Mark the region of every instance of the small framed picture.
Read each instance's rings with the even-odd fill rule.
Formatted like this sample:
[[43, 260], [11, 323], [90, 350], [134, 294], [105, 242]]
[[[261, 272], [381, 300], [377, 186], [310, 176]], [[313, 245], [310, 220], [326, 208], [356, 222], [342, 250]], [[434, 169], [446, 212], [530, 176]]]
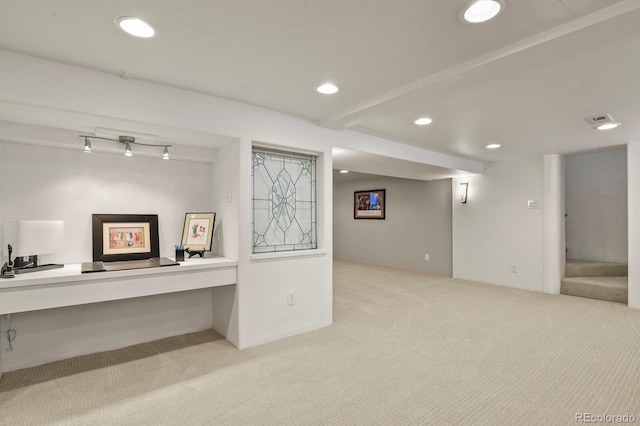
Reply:
[[182, 242], [182, 247], [194, 251], [211, 251], [216, 212], [205, 212], [203, 213], [186, 213], [183, 231]]
[[374, 190], [358, 191], [354, 192], [354, 219], [385, 219], [385, 189]]

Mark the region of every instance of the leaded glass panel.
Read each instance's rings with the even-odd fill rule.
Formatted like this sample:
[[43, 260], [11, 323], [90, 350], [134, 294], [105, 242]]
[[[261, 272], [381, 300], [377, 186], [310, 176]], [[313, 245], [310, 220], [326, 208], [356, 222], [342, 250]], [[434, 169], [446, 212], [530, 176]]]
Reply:
[[258, 253], [296, 250], [317, 249], [316, 230], [316, 156], [255, 148], [252, 155], [253, 209], [253, 252]]

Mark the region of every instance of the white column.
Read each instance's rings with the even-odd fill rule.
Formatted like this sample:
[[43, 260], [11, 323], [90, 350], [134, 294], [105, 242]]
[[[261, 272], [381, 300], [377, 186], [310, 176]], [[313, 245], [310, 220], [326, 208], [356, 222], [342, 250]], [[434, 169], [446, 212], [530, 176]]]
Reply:
[[[2, 335], [0, 335], [0, 377], [2, 376], [3, 370], [3, 361], [2, 361], [4, 349], [3, 340], [4, 340]], [[4, 144], [0, 142], [0, 188], [2, 188], [2, 166], [3, 150]], [[0, 266], [4, 264], [4, 257], [1, 255], [5, 252], [2, 248], [4, 243], [4, 236], [0, 234]], [[4, 329], [3, 318], [0, 314], [0, 334]], [[2, 224], [2, 209], [0, 208], [0, 224]], [[3, 205], [0, 202], [0, 207]], [[1, 230], [4, 227], [0, 227]]]
[[628, 306], [633, 308], [640, 309], [640, 219], [640, 178], [640, 143], [632, 143], [627, 146], [627, 169], [628, 213]]
[[544, 210], [544, 293], [559, 294], [560, 290], [561, 280], [564, 276], [565, 252], [564, 207], [564, 161], [562, 156], [558, 154], [544, 155], [544, 195], [545, 201], [543, 206]]
[[[218, 255], [231, 258], [238, 259], [239, 249], [239, 200], [242, 195], [239, 191], [240, 168], [239, 151], [239, 140], [218, 149], [214, 166], [212, 182], [213, 196], [212, 211], [216, 212], [217, 231], [214, 235]], [[239, 338], [239, 313], [237, 292], [238, 284], [231, 286], [221, 286], [212, 289], [213, 319], [213, 328], [235, 346], [240, 347]]]
[[3, 333], [0, 337], [0, 377], [1, 379], [4, 370], [3, 367], [3, 353], [5, 349], [3, 342], [4, 338], [3, 339], [4, 334], [4, 330], [3, 317], [4, 316], [0, 315], [0, 333]]

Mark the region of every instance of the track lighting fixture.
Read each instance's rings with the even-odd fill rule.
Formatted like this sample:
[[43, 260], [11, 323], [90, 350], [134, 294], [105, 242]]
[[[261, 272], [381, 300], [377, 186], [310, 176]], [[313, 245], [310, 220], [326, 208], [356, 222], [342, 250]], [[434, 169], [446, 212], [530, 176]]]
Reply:
[[116, 142], [125, 145], [125, 150], [124, 155], [128, 157], [133, 156], [132, 145], [146, 146], [163, 148], [162, 159], [166, 160], [170, 159], [168, 148], [172, 145], [154, 144], [149, 144], [140, 142], [136, 142], [135, 138], [130, 136], [119, 136], [118, 139], [113, 139], [101, 137], [86, 135], [80, 135], [78, 136], [84, 138], [84, 147], [83, 151], [86, 153], [92, 153], [91, 139], [106, 140], [104, 141]]

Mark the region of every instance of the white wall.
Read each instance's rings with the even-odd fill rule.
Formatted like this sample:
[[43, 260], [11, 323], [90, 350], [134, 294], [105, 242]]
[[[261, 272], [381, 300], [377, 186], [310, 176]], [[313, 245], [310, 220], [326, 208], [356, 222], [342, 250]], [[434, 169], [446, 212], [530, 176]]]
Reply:
[[3, 368], [5, 372], [37, 365], [66, 358], [118, 348], [171, 336], [210, 329], [212, 324], [211, 289], [204, 289], [175, 293], [38, 311], [12, 314], [13, 327], [17, 332], [13, 345], [13, 351], [7, 351], [8, 345], [6, 338], [7, 320], [2, 323]]
[[577, 154], [566, 156], [565, 200], [566, 212], [566, 243], [568, 250], [568, 258], [626, 263], [628, 255], [627, 244], [627, 156], [626, 148], [598, 152]]
[[565, 222], [564, 191], [564, 157], [559, 154], [549, 154], [544, 156], [544, 207], [543, 211], [544, 221], [544, 293], [559, 294], [562, 280], [565, 274]]
[[[349, 260], [447, 276], [451, 276], [451, 239], [452, 235], [451, 222], [451, 181], [447, 179], [429, 182], [388, 177], [371, 177], [359, 180], [334, 183], [334, 226], [333, 230], [334, 248], [334, 257]], [[385, 220], [357, 220], [353, 218], [354, 198], [354, 191], [369, 190], [374, 189], [386, 189], [386, 205]], [[424, 254], [430, 254], [430, 261], [424, 261]]]
[[[221, 256], [238, 259], [239, 255], [239, 197], [240, 176], [239, 167], [240, 143], [234, 142], [218, 150], [216, 163], [214, 167], [213, 185], [213, 204], [217, 214], [217, 222], [213, 245], [214, 253]], [[225, 336], [230, 342], [239, 347], [239, 311], [237, 286], [220, 286], [212, 289], [213, 311], [213, 328]]]
[[92, 241], [91, 218], [93, 213], [138, 214], [158, 214], [161, 256], [173, 257], [175, 244], [180, 243], [186, 211], [211, 211], [211, 164], [161, 160], [153, 158], [97, 153], [85, 154], [80, 150], [72, 151], [38, 146], [4, 143], [2, 161], [0, 165], [2, 204], [0, 208], [3, 220], [61, 219], [65, 221], [65, 252], [50, 258], [52, 262], [77, 263], [92, 260]]
[[[5, 350], [4, 344], [4, 340], [1, 336], [6, 336], [6, 328], [4, 322], [4, 317], [0, 315], [0, 316], [0, 378], [5, 370], [3, 359], [3, 353]], [[3, 153], [2, 144], [0, 144], [0, 169], [2, 163], [3, 157]], [[4, 244], [3, 239], [0, 234], [0, 254], [4, 253], [3, 252], [3, 246]], [[3, 221], [1, 205], [1, 199], [0, 201], [0, 224], [4, 223]], [[0, 265], [3, 265], [5, 261], [1, 255], [0, 258]], [[2, 188], [2, 184], [3, 180], [0, 172], [0, 188]]]
[[[534, 157], [505, 162], [492, 163], [486, 166], [484, 175], [453, 179], [453, 193], [457, 193], [460, 182], [469, 182], [468, 204], [461, 204], [458, 197], [453, 196], [453, 278], [490, 283], [540, 292], [544, 291], [543, 280], [543, 220], [542, 209], [527, 209], [527, 200], [538, 201], [543, 209], [543, 157]], [[512, 264], [517, 265], [518, 273], [511, 273]]]
[[628, 306], [633, 308], [640, 309], [640, 205], [640, 143], [632, 143], [627, 146], [628, 206]]

